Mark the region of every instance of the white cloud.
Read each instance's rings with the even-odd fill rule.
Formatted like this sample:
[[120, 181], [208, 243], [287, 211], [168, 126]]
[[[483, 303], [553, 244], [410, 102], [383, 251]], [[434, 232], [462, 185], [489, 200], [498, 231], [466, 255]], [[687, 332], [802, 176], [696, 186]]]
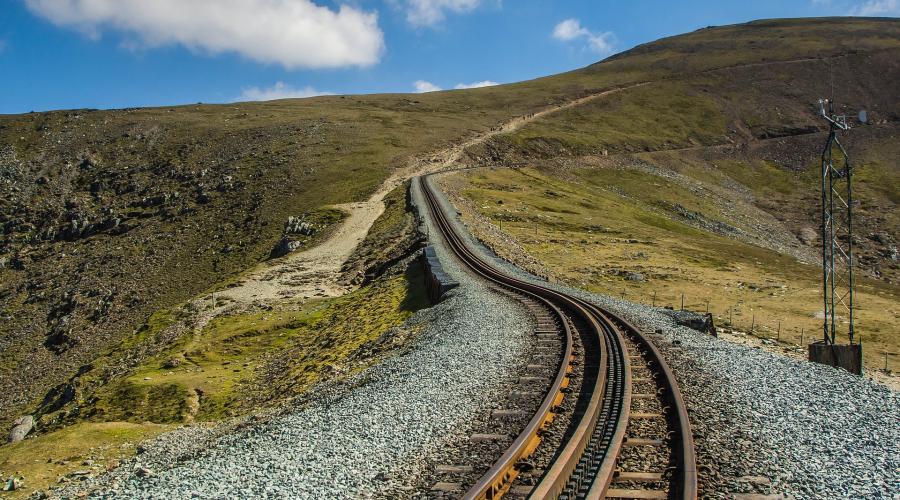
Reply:
[[267, 88], [251, 87], [243, 89], [242, 94], [235, 101], [265, 101], [290, 98], [302, 98], [326, 95], [332, 95], [332, 93], [326, 92], [320, 92], [309, 86], [302, 88], [295, 88], [278, 80], [273, 86]]
[[453, 88], [458, 89], [468, 89], [486, 87], [498, 85], [500, 83], [489, 80], [485, 80], [483, 81], [479, 81], [468, 84], [460, 83]]
[[582, 36], [590, 35], [589, 31], [581, 26], [579, 20], [575, 19], [567, 19], [557, 24], [554, 29], [553, 37], [563, 41], [570, 41]]
[[850, 11], [850, 15], [857, 16], [900, 16], [900, 0], [869, 0], [859, 6], [855, 7]]
[[395, 0], [395, 4], [400, 5], [406, 12], [407, 21], [414, 26], [432, 26], [439, 23], [445, 19], [447, 12], [461, 13], [473, 10], [478, 7], [482, 0]]
[[585, 39], [591, 50], [599, 54], [607, 54], [613, 51], [616, 39], [612, 32], [595, 33], [581, 26], [579, 19], [570, 18], [560, 22], [555, 26], [552, 36], [557, 39], [563, 41], [573, 41], [577, 39]]
[[414, 82], [415, 92], [420, 93], [431, 92], [443, 90], [442, 88], [430, 82], [422, 80], [418, 80]]
[[93, 38], [98, 38], [104, 29], [116, 29], [134, 37], [134, 44], [147, 47], [178, 44], [197, 51], [212, 53], [233, 52], [259, 62], [280, 64], [287, 68], [326, 68], [352, 66], [368, 66], [378, 62], [384, 49], [384, 37], [377, 21], [377, 14], [344, 5], [335, 10], [317, 5], [309, 0], [24, 0], [31, 11], [56, 25], [75, 28]]

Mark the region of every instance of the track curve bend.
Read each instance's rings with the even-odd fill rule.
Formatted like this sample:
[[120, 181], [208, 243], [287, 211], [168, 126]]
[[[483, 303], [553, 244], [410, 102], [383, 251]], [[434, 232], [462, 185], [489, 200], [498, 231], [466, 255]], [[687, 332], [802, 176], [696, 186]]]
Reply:
[[[416, 178], [435, 224], [455, 256], [470, 270], [504, 291], [541, 304], [551, 312], [559, 326], [564, 355], [558, 359], [554, 378], [549, 382], [541, 405], [510, 446], [462, 497], [469, 499], [495, 499], [505, 495], [534, 498], [666, 498], [693, 499], [697, 497], [697, 480], [693, 440], [686, 408], [673, 375], [650, 340], [624, 319], [589, 302], [559, 290], [514, 277], [491, 263], [470, 246], [451, 221], [451, 217], [440, 203], [431, 175]], [[566, 430], [551, 459], [536, 481], [516, 483], [521, 471], [534, 467], [528, 460], [543, 443], [548, 428], [561, 410], [561, 404], [566, 397], [577, 398]], [[628, 470], [628, 464], [619, 462], [625, 449], [644, 450], [658, 456], [654, 470]], [[579, 395], [568, 390], [570, 378], [575, 370], [582, 370]], [[573, 354], [574, 336], [579, 336], [585, 351], [580, 363]], [[648, 431], [652, 436], [634, 435]]]

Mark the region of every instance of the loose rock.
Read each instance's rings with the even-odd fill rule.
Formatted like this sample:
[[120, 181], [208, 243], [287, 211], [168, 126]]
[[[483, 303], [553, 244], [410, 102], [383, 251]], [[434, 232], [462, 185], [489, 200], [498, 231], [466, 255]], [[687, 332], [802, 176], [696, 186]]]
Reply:
[[16, 419], [8, 437], [8, 443], [14, 443], [22, 441], [28, 433], [30, 433], [34, 425], [34, 418], [30, 414]]

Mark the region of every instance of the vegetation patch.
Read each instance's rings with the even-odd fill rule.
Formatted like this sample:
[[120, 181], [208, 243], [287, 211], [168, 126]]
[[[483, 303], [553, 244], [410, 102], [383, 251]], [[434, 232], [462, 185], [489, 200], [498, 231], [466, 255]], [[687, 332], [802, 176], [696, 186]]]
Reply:
[[106, 422], [83, 422], [54, 432], [30, 438], [17, 443], [0, 447], [0, 472], [4, 480], [11, 476], [24, 477], [22, 488], [15, 492], [3, 494], [3, 498], [27, 498], [33, 491], [44, 490], [60, 482], [79, 481], [83, 475], [92, 474], [117, 466], [119, 462], [134, 455], [137, 443], [155, 436], [172, 427], [148, 423]]
[[127, 376], [99, 390], [90, 408], [82, 412], [92, 421], [118, 421], [166, 423], [215, 420], [251, 411], [259, 401], [286, 398], [303, 392], [317, 382], [347, 369], [353, 353], [400, 324], [415, 310], [425, 305], [419, 275], [388, 277], [341, 298], [319, 300], [262, 311], [216, 317], [200, 330], [185, 335], [169, 348], [142, 363]]
[[[666, 174], [607, 168], [574, 169], [567, 174], [579, 180], [573, 183], [543, 169], [531, 168], [519, 170], [483, 170], [465, 175], [467, 188], [463, 192], [479, 216], [497, 225], [560, 280], [577, 287], [638, 302], [680, 308], [683, 296], [685, 309], [714, 313], [718, 325], [728, 325], [739, 331], [799, 344], [802, 336], [808, 341], [819, 336], [821, 328], [820, 267], [742, 240], [705, 230], [664, 209], [674, 200], [689, 206], [692, 211], [740, 227], [746, 227], [742, 217], [726, 218], [711, 201], [712, 194], [700, 196], [686, 192], [682, 184], [671, 181]], [[900, 337], [893, 333], [900, 321], [896, 304], [900, 286], [868, 278], [858, 278], [857, 324], [868, 353], [868, 367], [883, 367], [882, 351], [896, 352], [900, 345]], [[772, 172], [772, 167], [764, 163], [742, 164], [740, 178], [769, 192], [774, 179], [781, 178], [786, 186], [794, 186], [794, 177]], [[504, 248], [502, 240], [493, 247]], [[717, 175], [728, 176], [727, 169]], [[732, 183], [741, 181], [729, 176]]]

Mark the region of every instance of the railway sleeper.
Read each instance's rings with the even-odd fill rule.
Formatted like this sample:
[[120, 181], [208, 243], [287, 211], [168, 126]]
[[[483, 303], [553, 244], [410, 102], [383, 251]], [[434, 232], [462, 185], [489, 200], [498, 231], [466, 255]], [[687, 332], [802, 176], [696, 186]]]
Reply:
[[606, 498], [637, 499], [665, 499], [669, 498], [668, 492], [659, 490], [627, 489], [619, 489], [611, 488], [606, 491]]
[[435, 472], [439, 474], [465, 474], [473, 472], [473, 467], [470, 465], [439, 465], [435, 467]]

